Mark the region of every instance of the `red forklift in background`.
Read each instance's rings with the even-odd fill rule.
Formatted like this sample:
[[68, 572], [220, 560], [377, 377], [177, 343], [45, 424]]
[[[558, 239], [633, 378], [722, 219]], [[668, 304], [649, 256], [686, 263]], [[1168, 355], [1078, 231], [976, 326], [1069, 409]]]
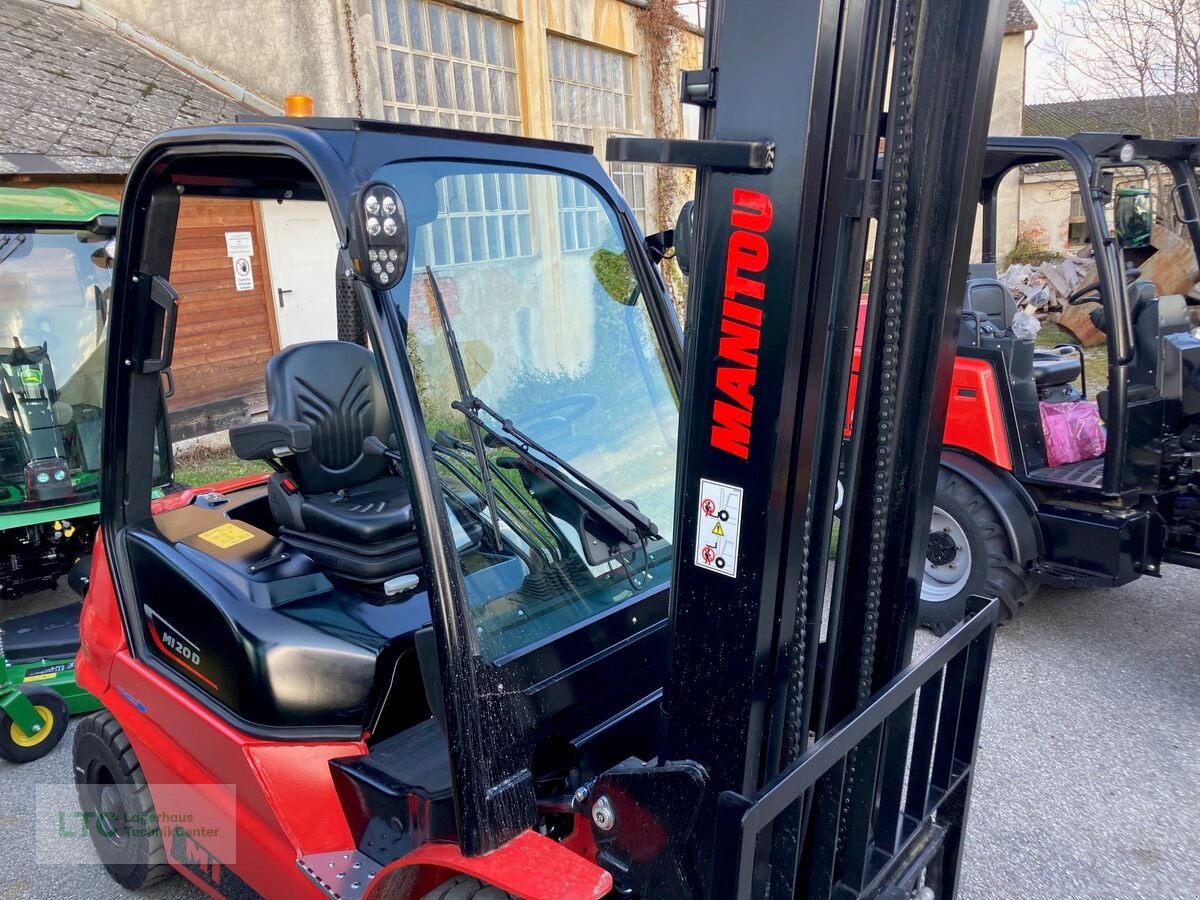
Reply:
[[[1146, 221], [1140, 240], [1149, 241], [1149, 214], [1127, 208], [1146, 198], [1148, 190], [1113, 191], [1114, 177], [1160, 178], [1192, 252], [1193, 266], [1200, 266], [1200, 203], [1197, 198], [1200, 139], [1146, 140], [1133, 135], [1086, 133], [1070, 137], [990, 137], [981, 181], [982, 261], [969, 268], [926, 556], [921, 605], [921, 622], [941, 632], [962, 618], [971, 595], [998, 596], [1002, 623], [1015, 617], [1041, 584], [1063, 587], [1120, 586], [1145, 575], [1159, 577], [1163, 563], [1200, 569], [1200, 338], [1186, 297], [1161, 291], [1132, 264], [1120, 232], [1109, 228], [1108, 207], [1114, 207], [1115, 222]], [[1010, 290], [997, 276], [997, 208], [1000, 184], [1021, 166], [1069, 167], [1081, 196], [1096, 272], [1068, 298], [1069, 304], [1091, 306], [1090, 320], [1106, 335], [1107, 377], [1104, 385], [1087, 384], [1082, 348], [1072, 344], [1045, 349], [1012, 328], [1018, 307]], [[1083, 449], [1055, 459], [1052, 418], [1069, 416], [1076, 436], [1086, 428], [1090, 411], [1093, 437]], [[1132, 249], [1137, 259], [1153, 251]]]
[[[653, 261], [665, 240], [643, 241], [631, 212], [587, 147], [354, 120], [266, 119], [168, 132], [149, 143], [131, 170], [122, 207], [107, 383], [102, 524], [84, 616], [77, 677], [106, 707], [77, 728], [73, 769], [94, 845], [118, 882], [134, 889], [178, 871], [213, 896], [642, 898], [951, 897], [956, 893], [997, 605], [984, 598], [919, 661], [911, 661], [925, 546], [912, 535], [930, 511], [986, 132], [1003, 23], [1002, 3], [951, 0], [711, 3], [705, 69], [683, 74], [682, 98], [702, 108], [702, 140], [612, 139], [610, 157], [698, 168], [697, 203], [687, 235], [695, 247], [687, 326], [681, 335]], [[275, 472], [152, 500], [153, 422], [170, 365], [179, 298], [169, 281], [180, 194], [322, 202], [342, 237], [338, 275], [350, 281], [367, 338], [288, 346], [267, 364], [268, 417], [230, 433], [238, 456], [266, 461]], [[827, 590], [828, 548], [842, 448], [837, 422], [846, 405], [869, 220], [878, 220], [876, 259], [888, 262], [868, 302], [833, 589]], [[542, 351], [495, 335], [542, 308], [577, 336], [572, 367], [545, 367]], [[478, 209], [502, 215], [490, 257], [459, 255]], [[422, 353], [435, 346], [449, 376], [438, 380]]]

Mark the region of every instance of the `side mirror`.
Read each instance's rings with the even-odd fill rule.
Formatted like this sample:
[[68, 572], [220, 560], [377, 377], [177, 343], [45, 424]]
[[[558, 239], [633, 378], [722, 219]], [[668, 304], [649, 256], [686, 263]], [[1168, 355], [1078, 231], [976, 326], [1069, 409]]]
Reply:
[[348, 252], [355, 272], [375, 287], [382, 290], [390, 289], [403, 275], [408, 259], [408, 223], [405, 208], [396, 190], [386, 183], [372, 182], [364, 185], [356, 192], [352, 201]]
[[677, 264], [685, 277], [689, 277], [691, 272], [694, 237], [693, 231], [694, 219], [693, 214], [694, 202], [690, 200], [684, 203], [677, 218], [674, 230], [673, 243], [675, 248]]

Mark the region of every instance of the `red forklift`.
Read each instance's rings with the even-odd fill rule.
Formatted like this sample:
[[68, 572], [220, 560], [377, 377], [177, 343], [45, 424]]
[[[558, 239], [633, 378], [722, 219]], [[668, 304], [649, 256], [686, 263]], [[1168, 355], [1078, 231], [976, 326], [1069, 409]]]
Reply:
[[[1200, 568], [1200, 337], [1186, 296], [1163, 294], [1137, 267], [1147, 256], [1152, 210], [1134, 208], [1150, 197], [1147, 188], [1113, 190], [1114, 179], [1159, 180], [1197, 262], [1200, 258], [1200, 203], [1197, 198], [1200, 139], [1148, 140], [1133, 135], [1084, 133], [1070, 137], [989, 137], [981, 185], [982, 262], [970, 265], [927, 549], [921, 601], [921, 622], [941, 631], [960, 619], [972, 594], [999, 597], [1001, 622], [1015, 617], [1041, 584], [1063, 587], [1120, 586], [1145, 575], [1159, 576], [1163, 563]], [[1079, 345], [1038, 348], [1033, 338], [1014, 334], [1015, 299], [996, 273], [997, 207], [1000, 187], [1022, 167], [1070, 168], [1081, 198], [1096, 275], [1069, 296], [1070, 305], [1091, 305], [1090, 320], [1106, 335], [1107, 383], [1088, 386]], [[1107, 440], [1081, 459], [1056, 463], [1047, 446], [1043, 417], [1089, 403], [1097, 405]], [[1136, 235], [1129, 234], [1129, 222], [1141, 222]]]
[[[689, 318], [681, 334], [654, 263], [668, 236], [646, 240], [589, 147], [356, 120], [262, 119], [168, 132], [148, 143], [131, 170], [122, 207], [107, 382], [102, 521], [82, 623], [78, 678], [106, 707], [77, 728], [73, 761], [84, 820], [109, 873], [132, 889], [179, 872], [214, 897], [561, 898], [953, 897], [957, 887], [997, 605], [984, 598], [919, 661], [911, 660], [925, 547], [912, 535], [930, 511], [954, 351], [1003, 21], [1003, 3], [948, 0], [749, 1], [711, 7], [704, 69], [683, 74], [682, 98], [702, 107], [700, 141], [612, 139], [610, 157], [697, 168]], [[171, 361], [179, 297], [169, 281], [181, 194], [322, 203], [340, 234], [338, 275], [358, 305], [363, 335], [287, 346], [267, 364], [268, 417], [232, 430], [232, 449], [274, 471], [153, 500], [153, 428]], [[842, 434], [826, 426], [845, 410], [869, 224], [878, 221], [875, 258], [888, 260], [868, 303], [836, 567], [826, 588]]]

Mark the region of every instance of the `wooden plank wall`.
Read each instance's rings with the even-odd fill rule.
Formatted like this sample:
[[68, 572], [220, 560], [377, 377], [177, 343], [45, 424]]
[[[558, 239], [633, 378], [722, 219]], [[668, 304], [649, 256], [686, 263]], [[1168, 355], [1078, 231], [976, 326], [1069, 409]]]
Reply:
[[[270, 287], [262, 235], [253, 201], [183, 196], [169, 280], [181, 297], [173, 366], [176, 392], [169, 403], [173, 418], [185, 409], [245, 398], [253, 408], [265, 397], [264, 374], [266, 362], [277, 349], [269, 295]], [[232, 263], [226, 252], [225, 235], [228, 230], [252, 232], [254, 290], [236, 291]]]

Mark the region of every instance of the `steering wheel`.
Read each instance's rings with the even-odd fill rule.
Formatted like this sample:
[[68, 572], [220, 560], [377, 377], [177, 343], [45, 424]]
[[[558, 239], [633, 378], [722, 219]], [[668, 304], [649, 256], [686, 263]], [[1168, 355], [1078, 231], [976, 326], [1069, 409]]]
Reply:
[[[563, 442], [573, 440], [573, 433], [570, 423], [592, 409], [598, 401], [594, 394], [570, 394], [532, 407], [514, 416], [511, 420], [514, 426], [539, 442], [553, 444], [559, 453], [564, 453]], [[500, 446], [502, 442], [489, 435], [484, 437], [484, 444], [490, 447]]]
[[[1093, 302], [1100, 302], [1099, 296], [1100, 282], [1096, 281], [1087, 284], [1078, 289], [1070, 295], [1067, 300], [1068, 305], [1075, 306]], [[1125, 279], [1126, 287], [1132, 286], [1141, 276], [1141, 270], [1137, 268], [1126, 268], [1125, 273]], [[1091, 298], [1091, 294], [1097, 294], [1095, 298]]]
[[513, 417], [513, 424], [522, 431], [528, 431], [538, 423], [547, 419], [556, 418], [568, 422], [574, 421], [595, 407], [598, 401], [596, 395], [580, 393], [568, 395], [534, 406]]

